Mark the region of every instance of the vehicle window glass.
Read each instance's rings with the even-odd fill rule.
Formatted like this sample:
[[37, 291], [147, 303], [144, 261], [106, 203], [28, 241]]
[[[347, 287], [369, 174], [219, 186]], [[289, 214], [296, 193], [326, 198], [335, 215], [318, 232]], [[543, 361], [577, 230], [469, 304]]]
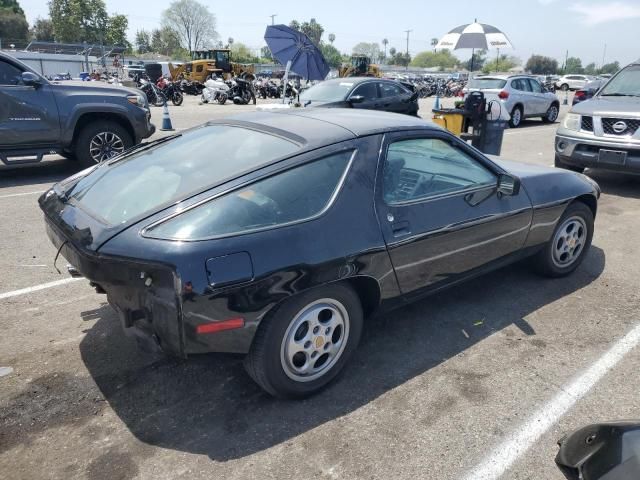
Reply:
[[640, 65], [634, 65], [625, 68], [612, 79], [609, 82], [600, 93], [600, 95], [627, 96], [640, 96]]
[[488, 78], [478, 78], [472, 79], [469, 83], [469, 88], [478, 89], [502, 89], [506, 84], [506, 80], [502, 79]]
[[343, 101], [346, 97], [350, 89], [354, 86], [354, 82], [347, 79], [345, 81], [335, 82], [322, 82], [315, 85], [310, 88], [303, 91], [300, 95], [301, 102], [304, 103], [309, 101], [314, 102], [332, 102]]
[[523, 89], [520, 79], [516, 79], [511, 81], [511, 88], [518, 91], [522, 91]]
[[468, 155], [444, 141], [439, 139], [410, 139], [392, 143], [388, 149], [383, 172], [383, 190], [384, 200], [388, 203], [396, 203], [421, 199], [468, 189], [473, 187], [495, 185], [497, 180], [494, 174]]
[[380, 82], [381, 96], [383, 98], [388, 97], [392, 97], [400, 95], [403, 93], [403, 90], [397, 85], [387, 82]]
[[530, 85], [530, 89], [535, 93], [542, 93], [542, 88], [540, 84], [537, 80], [533, 79], [528, 79], [528, 81]]
[[194, 130], [149, 150], [139, 152], [112, 163], [105, 163], [82, 179], [71, 192], [70, 199], [79, 204], [86, 210], [112, 225], [123, 223], [142, 214], [154, 211], [160, 206], [184, 199], [190, 195], [291, 154], [301, 148], [296, 144], [280, 137], [240, 127], [224, 125], [209, 125]]
[[366, 82], [366, 83], [359, 85], [354, 91], [352, 95], [354, 96], [359, 95], [363, 96], [367, 100], [372, 100], [378, 98], [377, 88], [375, 82]]
[[147, 235], [157, 238], [187, 240], [196, 240], [246, 232], [273, 227], [310, 218], [320, 213], [326, 208], [337, 189], [354, 151], [346, 151], [297, 167], [256, 182], [251, 185], [227, 194], [185, 212], [148, 230]]
[[0, 60], [0, 85], [18, 85], [22, 84], [21, 76], [22, 72], [19, 68], [7, 62]]
[[203, 71], [204, 66], [201, 64], [200, 64], [196, 66], [196, 72], [198, 72], [198, 73]]

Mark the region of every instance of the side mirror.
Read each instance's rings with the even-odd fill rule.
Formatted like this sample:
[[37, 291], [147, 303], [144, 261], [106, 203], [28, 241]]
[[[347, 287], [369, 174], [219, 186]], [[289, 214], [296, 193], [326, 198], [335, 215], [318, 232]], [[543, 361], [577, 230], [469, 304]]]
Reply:
[[640, 477], [640, 424], [628, 422], [589, 425], [561, 438], [558, 442], [560, 449], [555, 460], [556, 464], [567, 479], [576, 480], [622, 480]]
[[521, 183], [520, 179], [514, 176], [507, 174], [501, 174], [498, 179], [497, 188], [497, 192], [502, 195], [509, 196], [514, 196], [518, 194], [520, 189]]
[[23, 84], [27, 86], [31, 86], [36, 87], [42, 84], [40, 77], [33, 73], [28, 71], [26, 71], [21, 74], [21, 79]]
[[349, 103], [354, 104], [361, 103], [365, 101], [365, 97], [361, 95], [354, 95], [349, 98]]

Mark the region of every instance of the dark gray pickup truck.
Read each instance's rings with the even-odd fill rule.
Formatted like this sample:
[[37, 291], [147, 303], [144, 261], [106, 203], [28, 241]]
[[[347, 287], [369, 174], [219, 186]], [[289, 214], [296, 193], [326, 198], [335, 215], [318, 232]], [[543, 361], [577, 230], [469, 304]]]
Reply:
[[46, 154], [58, 154], [75, 159], [87, 165], [105, 160], [140, 142], [154, 133], [155, 127], [150, 122], [150, 113], [145, 95], [138, 90], [93, 83], [81, 84], [49, 82], [26, 65], [7, 54], [0, 53], [0, 160], [7, 165], [39, 162]]

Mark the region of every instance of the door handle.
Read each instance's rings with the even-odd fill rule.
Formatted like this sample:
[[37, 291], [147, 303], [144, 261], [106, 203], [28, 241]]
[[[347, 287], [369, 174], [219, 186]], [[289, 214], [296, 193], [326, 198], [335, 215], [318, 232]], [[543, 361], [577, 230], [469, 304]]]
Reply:
[[410, 225], [408, 221], [402, 221], [400, 222], [392, 223], [391, 227], [393, 236], [396, 237], [410, 234], [411, 233], [410, 229]]

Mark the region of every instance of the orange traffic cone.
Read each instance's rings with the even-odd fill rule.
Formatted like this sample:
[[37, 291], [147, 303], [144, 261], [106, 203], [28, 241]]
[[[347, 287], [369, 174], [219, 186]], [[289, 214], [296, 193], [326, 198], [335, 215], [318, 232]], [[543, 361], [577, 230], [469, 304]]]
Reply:
[[168, 108], [166, 100], [165, 101], [163, 107], [162, 127], [159, 129], [162, 131], [174, 131], [170, 117]]

